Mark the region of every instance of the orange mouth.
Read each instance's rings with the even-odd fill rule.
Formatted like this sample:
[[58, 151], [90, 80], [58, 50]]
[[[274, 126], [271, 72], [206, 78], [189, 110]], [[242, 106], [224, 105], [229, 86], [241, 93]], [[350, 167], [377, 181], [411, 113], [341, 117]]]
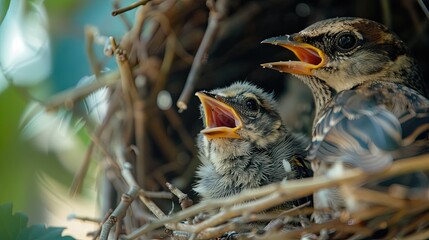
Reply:
[[297, 56], [300, 61], [286, 61], [274, 62], [261, 64], [261, 66], [265, 68], [270, 68], [282, 72], [286, 72], [294, 74], [305, 75], [313, 75], [312, 70], [325, 66], [327, 62], [327, 57], [322, 50], [311, 45], [306, 43], [303, 43], [293, 40], [293, 36], [287, 35], [285, 36], [275, 37], [264, 40], [262, 43], [268, 43], [274, 45], [279, 45], [290, 50]]
[[240, 117], [237, 113], [234, 108], [229, 105], [218, 99], [221, 97], [205, 92], [197, 92], [195, 95], [199, 98], [202, 104], [204, 110], [205, 120], [205, 124], [206, 128], [201, 131], [208, 139], [221, 138], [234, 138], [238, 139], [241, 138], [236, 132], [241, 129], [243, 124]]

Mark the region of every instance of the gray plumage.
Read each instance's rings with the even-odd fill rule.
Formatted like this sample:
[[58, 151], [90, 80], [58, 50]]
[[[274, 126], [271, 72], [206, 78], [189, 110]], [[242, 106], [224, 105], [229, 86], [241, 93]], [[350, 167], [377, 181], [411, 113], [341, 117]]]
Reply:
[[[197, 172], [197, 183], [194, 189], [201, 196], [206, 199], [225, 197], [239, 193], [244, 189], [254, 188], [286, 179], [293, 179], [311, 176], [311, 171], [303, 161], [304, 151], [307, 145], [303, 137], [299, 137], [289, 134], [276, 109], [276, 105], [272, 95], [253, 85], [243, 82], [239, 82], [228, 87], [214, 90], [206, 94], [229, 105], [236, 110], [243, 123], [243, 127], [236, 132], [241, 138], [208, 138], [201, 132], [198, 137], [198, 146], [201, 165]], [[201, 111], [204, 121], [206, 113], [205, 109], [201, 106]]]

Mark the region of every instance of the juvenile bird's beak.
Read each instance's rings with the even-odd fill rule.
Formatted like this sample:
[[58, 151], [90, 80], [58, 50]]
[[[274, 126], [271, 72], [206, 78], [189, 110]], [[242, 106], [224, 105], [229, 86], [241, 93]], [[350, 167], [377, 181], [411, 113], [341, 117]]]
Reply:
[[241, 118], [237, 113], [234, 108], [218, 99], [222, 97], [216, 95], [205, 92], [197, 92], [195, 95], [199, 98], [202, 104], [204, 110], [205, 118], [205, 124], [206, 128], [201, 131], [205, 136], [210, 139], [217, 138], [234, 138], [238, 139], [241, 138], [236, 132], [241, 129], [243, 124]]
[[270, 38], [263, 41], [260, 43], [266, 43], [274, 45], [278, 45], [288, 49], [292, 51], [296, 55], [300, 61], [286, 61], [274, 62], [261, 64], [262, 67], [266, 68], [270, 68], [281, 72], [285, 72], [294, 74], [307, 75], [313, 75], [312, 70], [325, 66], [327, 62], [327, 57], [322, 50], [313, 46], [309, 44], [300, 42], [295, 40], [293, 36], [288, 35]]

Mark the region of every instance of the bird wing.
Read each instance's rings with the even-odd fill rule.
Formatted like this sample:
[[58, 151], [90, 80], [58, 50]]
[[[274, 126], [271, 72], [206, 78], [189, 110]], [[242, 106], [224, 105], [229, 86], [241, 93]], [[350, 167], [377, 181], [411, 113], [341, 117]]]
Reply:
[[395, 153], [395, 159], [397, 159], [409, 157], [424, 153], [429, 151], [429, 107], [424, 108], [420, 108], [413, 111], [408, 111], [403, 114], [398, 118], [402, 128], [402, 150]]
[[387, 109], [374, 98], [355, 90], [348, 90], [340, 93], [333, 99], [330, 106], [316, 123], [311, 146], [309, 152], [309, 158], [310, 160], [315, 158], [330, 162], [342, 161], [346, 164], [362, 168], [366, 171], [375, 171], [383, 169], [390, 165], [393, 160], [392, 152], [400, 147], [402, 142], [402, 131], [401, 124], [397, 117]]

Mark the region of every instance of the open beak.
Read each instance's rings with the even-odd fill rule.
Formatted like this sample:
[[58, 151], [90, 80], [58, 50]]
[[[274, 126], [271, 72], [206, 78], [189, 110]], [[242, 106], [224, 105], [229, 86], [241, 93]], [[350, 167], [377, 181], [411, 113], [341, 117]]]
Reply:
[[241, 119], [237, 113], [234, 108], [220, 100], [222, 98], [216, 95], [205, 92], [197, 92], [195, 95], [199, 98], [202, 104], [204, 110], [205, 118], [205, 124], [206, 128], [201, 131], [205, 136], [210, 139], [217, 138], [234, 138], [238, 139], [241, 138], [236, 132], [241, 129], [243, 124]]
[[300, 61], [288, 61], [274, 62], [261, 64], [262, 67], [274, 69], [281, 72], [285, 72], [294, 74], [305, 75], [313, 75], [312, 70], [325, 66], [328, 60], [326, 55], [323, 52], [323, 51], [309, 44], [296, 41], [291, 35], [282, 36], [270, 38], [263, 41], [260, 43], [268, 43], [274, 45], [279, 45], [290, 50], [297, 56]]

